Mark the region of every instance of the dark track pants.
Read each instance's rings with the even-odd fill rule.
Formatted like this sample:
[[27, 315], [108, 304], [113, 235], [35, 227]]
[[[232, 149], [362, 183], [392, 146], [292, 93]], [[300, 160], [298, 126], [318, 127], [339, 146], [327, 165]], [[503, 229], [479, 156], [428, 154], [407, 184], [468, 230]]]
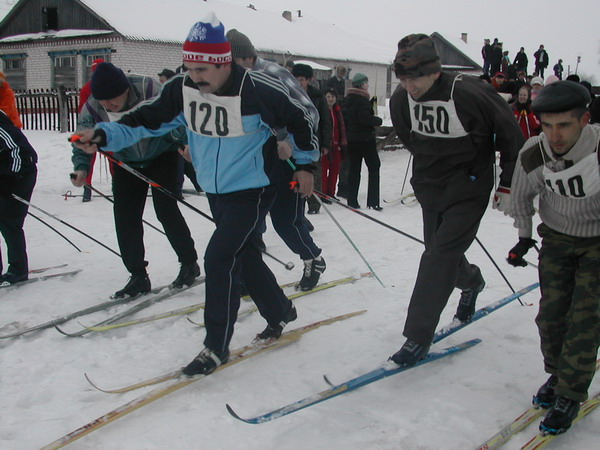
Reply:
[[221, 352], [228, 348], [233, 332], [240, 304], [240, 289], [242, 280], [262, 316], [270, 324], [277, 324], [286, 316], [292, 306], [291, 302], [284, 294], [272, 272], [262, 259], [262, 254], [255, 245], [259, 235], [259, 228], [273, 204], [277, 190], [273, 185], [264, 188], [247, 190], [226, 194], [207, 194], [213, 216], [217, 226], [207, 246], [205, 256], [206, 292], [205, 322], [206, 326], [206, 337], [203, 345], [213, 350]]
[[380, 202], [380, 160], [377, 151], [375, 139], [371, 141], [354, 141], [348, 143], [348, 156], [349, 162], [347, 188], [347, 196], [348, 204], [354, 206], [358, 205], [358, 194], [361, 178], [362, 160], [364, 159], [368, 169], [368, 175], [367, 206], [379, 206]]
[[[0, 232], [6, 243], [7, 249], [8, 268], [12, 273], [19, 274], [27, 273], [29, 269], [27, 256], [25, 235], [23, 229], [24, 221], [28, 211], [29, 206], [15, 199], [9, 194], [6, 195], [0, 195]], [[23, 199], [29, 201], [32, 195], [33, 189], [35, 185], [37, 176], [37, 171], [33, 171], [20, 179], [14, 187], [12, 192]], [[2, 273], [2, 258], [0, 252], [0, 273]]]
[[425, 251], [422, 255], [419, 268], [408, 311], [408, 315], [403, 333], [405, 337], [423, 345], [430, 345], [441, 314], [454, 288], [464, 290], [476, 287], [480, 283], [481, 275], [479, 268], [469, 263], [464, 255], [474, 240], [482, 217], [489, 202], [486, 197], [466, 200], [455, 204], [443, 210], [433, 208], [423, 209]]
[[[130, 273], [139, 273], [145, 271], [146, 264], [143, 238], [144, 232], [142, 219], [147, 197], [148, 184], [118, 166], [113, 174], [114, 216], [118, 242], [124, 265]], [[161, 223], [171, 245], [178, 257], [179, 263], [190, 264], [197, 260], [197, 255], [190, 231], [175, 200], [162, 193], [157, 188], [152, 188], [152, 198], [157, 218]], [[179, 153], [175, 152], [167, 152], [156, 158], [150, 166], [136, 170], [172, 192], [176, 190]]]

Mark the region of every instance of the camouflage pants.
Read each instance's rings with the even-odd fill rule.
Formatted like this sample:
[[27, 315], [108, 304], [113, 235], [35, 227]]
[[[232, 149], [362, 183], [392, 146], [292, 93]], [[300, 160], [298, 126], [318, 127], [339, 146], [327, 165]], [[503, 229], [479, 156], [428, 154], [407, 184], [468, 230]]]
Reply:
[[582, 238], [570, 236], [554, 231], [543, 224], [537, 230], [543, 239], [540, 255], [539, 273], [542, 296], [536, 321], [541, 339], [541, 346], [546, 372], [558, 376], [559, 382], [555, 389], [557, 394], [574, 400], [585, 401], [587, 397], [587, 391], [595, 373], [595, 365], [600, 339], [600, 237]]

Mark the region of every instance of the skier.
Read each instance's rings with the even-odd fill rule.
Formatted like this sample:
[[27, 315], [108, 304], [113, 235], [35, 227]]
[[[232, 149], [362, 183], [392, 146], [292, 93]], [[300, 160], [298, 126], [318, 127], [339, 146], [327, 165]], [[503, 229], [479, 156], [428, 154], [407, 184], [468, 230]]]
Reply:
[[2, 259], [0, 253], [0, 286], [11, 285], [21, 281], [27, 280], [29, 271], [25, 235], [23, 229], [24, 221], [28, 211], [28, 206], [12, 197], [12, 193], [28, 201], [31, 199], [37, 176], [37, 154], [23, 133], [1, 109], [0, 111], [0, 232], [5, 240], [8, 252], [8, 270], [2, 275]]
[[400, 139], [413, 155], [413, 175], [411, 182], [423, 212], [425, 251], [422, 255], [403, 334], [408, 340], [392, 358], [398, 365], [411, 366], [426, 356], [442, 311], [455, 286], [462, 290], [455, 318], [463, 322], [470, 320], [474, 312], [477, 297], [486, 285], [480, 269], [466, 260], [465, 253], [475, 238], [482, 217], [488, 205], [490, 192], [494, 184], [495, 149], [501, 153], [500, 185], [494, 197], [494, 208], [504, 212], [508, 206], [512, 173], [516, 157], [524, 139], [510, 108], [491, 86], [473, 77], [447, 74], [441, 71], [440, 59], [432, 40], [426, 34], [412, 34], [400, 40], [394, 66], [400, 85], [392, 96], [390, 105], [392, 121]]
[[551, 375], [534, 397], [533, 403], [550, 409], [540, 426], [541, 431], [556, 435], [568, 430], [580, 407], [580, 403], [588, 398], [588, 389], [595, 372], [595, 364], [600, 341], [600, 280], [598, 269], [600, 262], [600, 186], [599, 163], [600, 125], [589, 124], [590, 113], [588, 108], [591, 98], [587, 89], [578, 83], [567, 81], [559, 81], [545, 87], [531, 105], [534, 112], [540, 115], [542, 130], [541, 134], [528, 140], [519, 155], [513, 179], [511, 204], [509, 212], [514, 219], [514, 226], [519, 229], [519, 242], [509, 253], [508, 262], [515, 266], [526, 266], [523, 256], [537, 243], [532, 238], [532, 217], [535, 213], [533, 200], [538, 195], [541, 223], [536, 230], [542, 239], [539, 261], [539, 274], [541, 297], [536, 322], [540, 337], [545, 371]]
[[230, 343], [240, 303], [241, 279], [267, 322], [267, 327], [257, 335], [257, 339], [275, 339], [280, 336], [285, 325], [297, 317], [296, 309], [280, 288], [275, 277], [263, 260], [257, 245], [259, 236], [258, 229], [272, 205], [282, 177], [277, 151], [277, 142], [272, 130], [285, 127], [293, 137], [293, 151], [297, 169], [293, 177], [298, 183], [297, 190], [304, 196], [310, 195], [313, 188], [313, 162], [319, 158], [318, 140], [306, 109], [290, 97], [287, 88], [277, 79], [261, 72], [247, 71], [232, 61], [230, 43], [225, 39], [223, 25], [212, 12], [206, 19], [193, 26], [183, 46], [183, 62], [188, 71], [166, 83], [160, 95], [152, 102], [144, 104], [115, 123], [100, 123], [94, 131], [86, 131], [77, 146], [91, 153], [99, 146], [114, 152], [144, 137], [163, 134], [181, 125], [186, 125], [191, 155], [201, 186], [206, 190], [216, 227], [205, 252], [206, 294], [205, 320], [206, 328], [205, 348], [182, 370], [185, 375], [209, 374], [228, 360]]
[[[290, 189], [287, 183], [282, 183], [278, 192], [270, 214], [274, 229], [291, 251], [300, 256], [304, 263], [303, 275], [299, 283], [300, 290], [311, 290], [318, 283], [320, 276], [326, 269], [325, 259], [321, 255], [322, 251], [314, 242], [310, 232], [305, 214], [306, 199], [299, 194]], [[276, 77], [288, 87], [291, 97], [301, 103], [308, 112], [313, 128], [319, 123], [319, 113], [304, 89], [300, 85], [293, 74], [281, 66], [258, 57], [256, 50], [248, 37], [235, 29], [227, 31], [226, 36], [231, 45], [232, 57], [235, 62], [241, 66], [251, 70], [257, 70]], [[287, 182], [292, 181], [294, 171], [287, 161], [291, 156], [291, 146], [289, 137], [285, 129], [277, 129], [278, 150], [284, 175]]]
[[[123, 263], [132, 276], [126, 285], [112, 296], [118, 298], [148, 293], [151, 289], [151, 283], [146, 270], [147, 263], [144, 259], [143, 226], [142, 219], [148, 188], [146, 183], [117, 165], [113, 175], [114, 211], [116, 232]], [[144, 101], [156, 96], [160, 90], [160, 82], [149, 77], [138, 75], [125, 75], [122, 70], [109, 63], [98, 64], [91, 81], [92, 96], [88, 99], [78, 122], [78, 130], [92, 129], [98, 123], [115, 121]], [[136, 144], [130, 143], [115, 154], [115, 158], [126, 163], [169, 190], [174, 191], [177, 183], [177, 171], [179, 158], [178, 149], [187, 142], [183, 126], [169, 133]], [[177, 277], [171, 284], [172, 289], [191, 285], [200, 274], [194, 243], [189, 229], [175, 201], [152, 187], [152, 199], [157, 217], [163, 226], [170, 243], [177, 255], [181, 266]], [[73, 184], [79, 188], [83, 185], [90, 170], [92, 156], [74, 146], [72, 159], [74, 170]]]

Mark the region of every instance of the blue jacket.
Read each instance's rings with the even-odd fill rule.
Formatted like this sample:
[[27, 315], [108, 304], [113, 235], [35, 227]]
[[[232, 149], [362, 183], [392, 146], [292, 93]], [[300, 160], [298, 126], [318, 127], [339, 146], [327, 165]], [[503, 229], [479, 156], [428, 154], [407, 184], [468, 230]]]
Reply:
[[198, 176], [198, 182], [207, 193], [221, 194], [262, 187], [279, 182], [281, 178], [281, 165], [278, 160], [277, 145], [274, 130], [285, 127], [290, 135], [295, 161], [299, 164], [308, 164], [319, 159], [318, 140], [308, 111], [297, 101], [293, 100], [287, 87], [280, 80], [265, 73], [250, 71], [244, 78], [245, 70], [233, 62], [231, 76], [216, 95], [234, 97], [241, 93], [241, 110], [244, 135], [237, 137], [208, 136], [195, 132], [187, 122], [184, 113], [183, 86], [197, 88], [188, 75], [182, 74], [169, 80], [164, 86], [160, 95], [151, 102], [143, 104], [114, 123], [104, 123], [97, 125], [106, 132], [107, 141], [106, 150], [117, 151], [143, 138], [161, 135], [181, 125], [186, 126], [192, 160]]

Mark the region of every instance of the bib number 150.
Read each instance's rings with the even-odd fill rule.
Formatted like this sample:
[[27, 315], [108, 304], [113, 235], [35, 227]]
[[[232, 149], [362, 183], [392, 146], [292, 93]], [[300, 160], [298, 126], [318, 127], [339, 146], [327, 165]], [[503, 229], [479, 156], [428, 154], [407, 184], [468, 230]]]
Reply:
[[435, 134], [437, 133], [446, 135], [449, 134], [449, 115], [446, 109], [441, 106], [437, 107], [426, 105], [416, 104], [414, 107], [414, 116], [418, 124], [419, 131], [430, 134]]
[[221, 106], [214, 107], [208, 103], [199, 103], [195, 101], [190, 102], [191, 126], [194, 132], [210, 136], [216, 135], [221, 137], [229, 135], [227, 109]]

